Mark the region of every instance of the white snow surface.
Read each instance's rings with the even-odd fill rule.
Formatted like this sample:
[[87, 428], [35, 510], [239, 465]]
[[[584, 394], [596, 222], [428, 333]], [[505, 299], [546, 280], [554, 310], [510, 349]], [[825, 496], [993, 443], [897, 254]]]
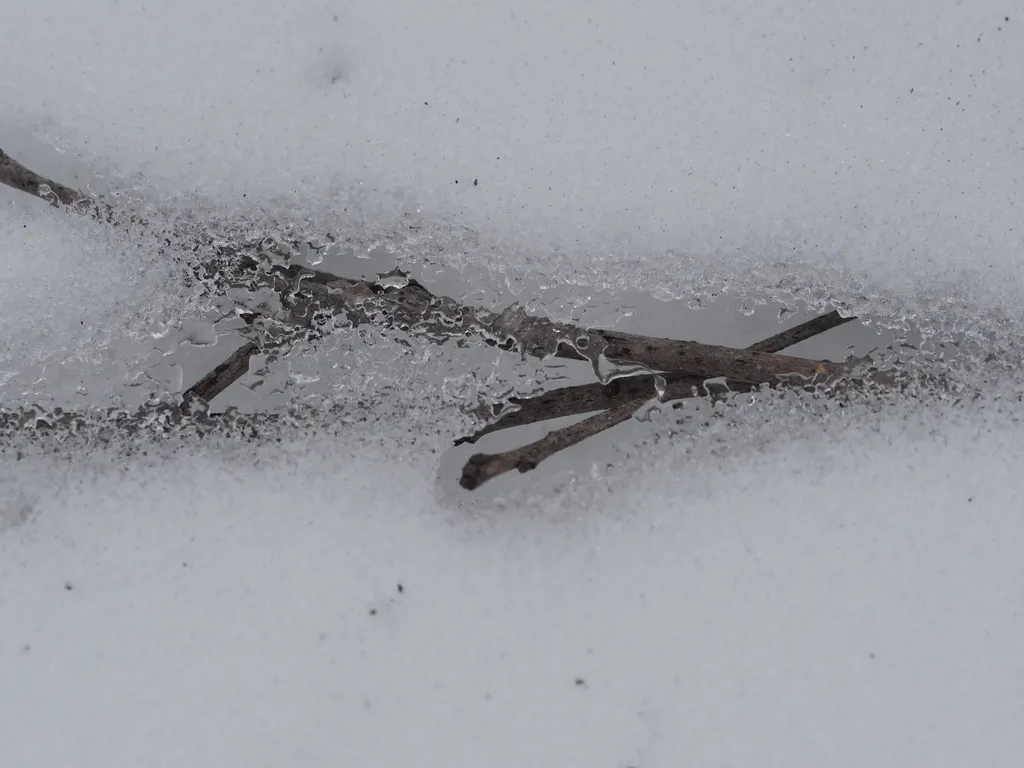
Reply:
[[1024, 581], [1020, 428], [937, 414], [920, 434], [887, 417], [873, 427], [838, 430], [825, 441], [775, 440], [770, 454], [742, 450], [733, 462], [664, 459], [620, 472], [616, 492], [590, 488], [472, 519], [434, 500], [431, 459], [398, 462], [387, 452], [307, 442], [215, 455], [183, 454], [124, 467], [93, 455], [70, 468], [44, 459], [18, 471], [36, 473], [40, 486], [29, 521], [0, 537], [0, 731], [8, 764], [28, 767], [64, 765], [241, 766], [415, 765], [562, 766], [791, 765], [898, 766], [1016, 765], [1024, 751], [1019, 725], [1024, 714]]
[[[817, 413], [786, 397], [687, 439], [625, 424], [619, 452], [576, 452], [553, 468], [494, 481], [504, 500], [475, 503], [437, 480], [439, 457], [459, 420], [422, 402], [422, 435], [389, 413], [343, 440], [286, 432], [281, 443], [175, 443], [130, 457], [100, 445], [69, 460], [32, 451], [0, 453], [0, 761], [4, 766], [340, 766], [1020, 765], [1024, 758], [1024, 478], [1021, 373], [1009, 372], [976, 402], [900, 401]], [[1024, 18], [1011, 3], [893, 3], [500, 2], [145, 2], [37, 0], [3, 9], [0, 148], [28, 130], [86, 168], [95, 186], [128, 190], [146, 206], [258, 217], [269, 211], [309, 211], [310, 222], [397, 247], [412, 262], [432, 244], [473, 243], [447, 255], [509, 276], [679, 296], [706, 289], [772, 294], [799, 288], [894, 323], [906, 318], [1012, 345], [1024, 330], [1020, 201]], [[79, 369], [120, 382], [155, 351], [146, 334], [193, 309], [173, 267], [149, 244], [9, 196], [0, 209], [0, 404], [17, 401], [39, 368], [48, 387], [74, 389]], [[398, 375], [402, 409], [443, 389], [427, 363], [395, 361], [359, 375]], [[426, 223], [413, 239], [403, 223], [412, 215]]]
[[1007, 2], [943, 0], [716, 3], [670, 0], [631, 2], [411, 0], [347, 3], [314, 0], [293, 4], [246, 0], [153, 0], [144, 4], [40, 0], [4, 9], [5, 64], [0, 86], [5, 112], [71, 152], [93, 156], [97, 169], [178, 194], [200, 192], [230, 203], [288, 199], [303, 209], [347, 210], [358, 226], [392, 230], [397, 214], [421, 209], [429, 220], [473, 228], [494, 250], [484, 256], [520, 273], [545, 272], [590, 284], [658, 289], [679, 297], [704, 284], [763, 293], [780, 285], [836, 295], [860, 310], [880, 304], [890, 313], [995, 302], [1020, 316], [1020, 181], [1024, 21]]

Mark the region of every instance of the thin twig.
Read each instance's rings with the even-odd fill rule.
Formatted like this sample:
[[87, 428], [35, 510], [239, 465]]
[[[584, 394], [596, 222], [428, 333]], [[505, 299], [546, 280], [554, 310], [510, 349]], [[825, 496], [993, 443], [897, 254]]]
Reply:
[[[498, 406], [499, 419], [484, 426], [470, 436], [459, 438], [454, 444], [474, 443], [485, 435], [493, 432], [557, 418], [579, 415], [615, 407], [622, 402], [637, 400], [646, 401], [658, 395], [653, 375], [643, 374], [615, 379], [607, 384], [598, 382], [559, 388], [531, 397], [513, 397]], [[673, 400], [687, 397], [690, 391], [701, 386], [704, 380], [700, 378], [677, 374], [662, 374], [665, 383], [664, 400]], [[494, 406], [485, 406], [477, 411], [486, 417], [486, 409]], [[743, 385], [739, 382], [733, 382], [738, 387]]]
[[81, 213], [112, 221], [115, 211], [107, 204], [93, 197], [49, 179], [26, 168], [0, 149], [0, 183], [44, 200], [54, 207], [67, 206]]
[[[474, 443], [481, 437], [495, 431], [551, 419], [582, 414], [614, 407], [623, 401], [639, 399], [643, 401], [659, 395], [652, 375], [642, 374], [616, 379], [607, 384], [595, 383], [560, 388], [529, 398], [510, 398], [508, 403], [500, 405], [499, 418], [471, 435], [457, 440], [455, 444]], [[766, 353], [780, 351], [851, 321], [853, 317], [844, 318], [835, 310], [774, 335], [747, 348]], [[705, 379], [687, 374], [671, 373], [662, 375], [666, 385], [661, 397], [665, 402], [706, 394], [701, 386]], [[729, 380], [728, 385], [732, 391], [743, 391], [751, 387], [737, 380]], [[486, 411], [480, 411], [486, 417]]]
[[[299, 267], [261, 269], [259, 263], [241, 249], [228, 249], [224, 255], [237, 271], [237, 279], [271, 287], [291, 299], [290, 318], [298, 327], [309, 326], [318, 309], [346, 316], [355, 325], [366, 323], [401, 329], [439, 341], [454, 338], [479, 338], [487, 343], [535, 357], [555, 356], [595, 361], [600, 353], [612, 361], [639, 364], [658, 371], [667, 371], [704, 379], [722, 376], [749, 384], [774, 383], [794, 375], [800, 379], [835, 379], [847, 372], [845, 365], [770, 354], [760, 350], [738, 350], [722, 346], [630, 334], [609, 330], [591, 330], [530, 315], [517, 305], [498, 313], [467, 307], [450, 298], [435, 295], [411, 278], [402, 287], [386, 287], [377, 282], [346, 279], [316, 270]], [[32, 172], [5, 154], [0, 165], [0, 180], [30, 194], [39, 194], [45, 184], [56, 195], [56, 200], [87, 212], [92, 205], [112, 214], [111, 207]]]
[[[527, 445], [497, 454], [476, 454], [467, 459], [459, 483], [468, 490], [473, 490], [488, 480], [513, 469], [525, 472], [533, 469], [541, 462], [552, 455], [623, 422], [651, 399], [651, 394], [641, 387], [633, 385], [629, 392], [642, 392], [601, 413], [549, 433], [544, 437]], [[834, 311], [781, 332], [748, 347], [769, 354], [808, 339], [847, 322], [853, 318], [843, 318]], [[671, 385], [672, 390], [666, 387], [665, 401], [700, 395], [701, 380], [695, 380], [690, 377], [676, 375]], [[554, 401], [561, 405], [566, 402], [570, 408], [579, 403], [597, 402], [596, 396], [589, 400], [574, 387], [571, 397]], [[530, 410], [530, 416], [546, 413], [545, 418], [572, 415], [566, 407], [563, 412], [542, 406]], [[749, 389], [745, 382], [727, 382], [731, 391]], [[493, 429], [486, 427], [464, 442], [472, 442]], [[643, 382], [650, 391], [654, 390], [653, 377], [643, 376]], [[502, 426], [490, 425], [494, 429], [513, 425], [507, 423]], [[590, 395], [592, 385], [585, 385]], [[521, 419], [520, 424], [531, 423]]]
[[[499, 313], [464, 306], [452, 298], [435, 296], [413, 279], [383, 282], [354, 280], [302, 267], [269, 267], [253, 256], [263, 249], [288, 259], [288, 251], [275, 244], [238, 243], [221, 247], [213, 254], [218, 263], [205, 265], [227, 282], [226, 287], [272, 288], [281, 297], [287, 320], [299, 328], [310, 328], [319, 316], [343, 315], [354, 325], [369, 324], [402, 330], [439, 343], [451, 338], [472, 339], [534, 357], [557, 356], [590, 360], [596, 366], [601, 356], [617, 362], [630, 362], [663, 372], [682, 387], [711, 378], [723, 377], [741, 387], [839, 379], [849, 372], [849, 366], [774, 354], [762, 344], [746, 350], [603, 330], [590, 330], [529, 315], [520, 307], [511, 307]], [[40, 176], [0, 151], [0, 182], [48, 201], [113, 223], [115, 210], [106, 203]], [[624, 420], [646, 397], [626, 402], [563, 431], [553, 432], [532, 453], [522, 448], [512, 465], [524, 471], [553, 453]], [[188, 402], [200, 397], [208, 401], [242, 373], [255, 349], [247, 344], [185, 394]], [[478, 466], [467, 482], [475, 486], [494, 475], [475, 456], [467, 466]], [[195, 242], [178, 243], [187, 252], [202, 252], [213, 248], [209, 238]], [[493, 464], [504, 467], [510, 457]], [[284, 243], [294, 251], [297, 243]]]
[[834, 310], [826, 314], [819, 316], [786, 330], [782, 331], [747, 348], [750, 350], [769, 353], [781, 351], [802, 342], [835, 328], [843, 325], [856, 319], [856, 316], [842, 317], [838, 311]]
[[543, 438], [521, 448], [498, 454], [477, 454], [471, 457], [463, 467], [460, 485], [467, 490], [474, 490], [488, 480], [517, 468], [521, 473], [534, 469], [540, 462], [561, 451], [629, 419], [645, 401], [641, 399], [628, 401], [569, 426], [551, 432]]
[[184, 407], [190, 407], [198, 400], [208, 403], [232, 384], [249, 370], [249, 362], [252, 356], [260, 351], [258, 346], [252, 342], [248, 342], [236, 350], [222, 363], [217, 366], [196, 383], [186, 390], [182, 397], [182, 403]]

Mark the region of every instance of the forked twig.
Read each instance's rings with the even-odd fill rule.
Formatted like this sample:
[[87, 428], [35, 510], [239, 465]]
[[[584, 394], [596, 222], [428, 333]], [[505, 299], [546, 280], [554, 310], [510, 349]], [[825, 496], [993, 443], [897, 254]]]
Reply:
[[[468, 490], [474, 490], [488, 480], [514, 469], [524, 472], [534, 469], [542, 461], [563, 450], [626, 421], [641, 407], [652, 398], [647, 393], [624, 401], [605, 411], [573, 424], [551, 432], [542, 438], [527, 445], [497, 454], [475, 454], [469, 458], [463, 468], [459, 485]], [[771, 354], [846, 323], [854, 318], [842, 318], [838, 312], [834, 311], [767, 338], [748, 348]], [[684, 385], [670, 395], [668, 388], [664, 400], [670, 400], [696, 396], [701, 394], [690, 378], [680, 378], [675, 381]], [[745, 382], [728, 382], [732, 391], [751, 388]], [[644, 376], [652, 392], [654, 387], [651, 377]], [[487, 431], [494, 431], [485, 429], [473, 436], [471, 442]], [[569, 413], [560, 413], [556, 415], [573, 415]]]

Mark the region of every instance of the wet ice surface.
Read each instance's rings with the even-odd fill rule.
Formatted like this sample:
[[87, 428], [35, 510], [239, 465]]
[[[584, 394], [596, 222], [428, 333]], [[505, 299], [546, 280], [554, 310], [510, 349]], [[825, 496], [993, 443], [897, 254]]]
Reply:
[[[694, 4], [572, 7], [385, 3], [339, 9], [315, 2], [284, 12], [268, 4], [150, 4], [135, 11], [99, 4], [84, 13], [53, 0], [8, 10], [10, 66], [0, 78], [0, 146], [43, 174], [106, 194], [174, 229], [215, 224], [267, 232], [288, 224], [343, 239], [316, 267], [371, 280], [400, 266], [436, 293], [495, 310], [517, 300], [535, 312], [594, 326], [743, 346], [779, 330], [780, 298], [793, 324], [834, 302], [874, 323], [843, 326], [790, 352], [838, 360], [907, 341], [933, 357], [944, 335], [964, 342], [948, 368], [968, 394], [941, 398], [887, 397], [847, 407], [789, 394], [721, 406], [656, 407], [526, 474], [508, 473], [469, 495], [453, 482], [468, 454], [526, 442], [563, 422], [524, 427], [452, 449], [477, 401], [592, 379], [587, 363], [523, 361], [487, 346], [427, 345], [398, 333], [332, 333], [254, 368], [216, 403], [271, 413], [295, 402], [348, 404], [333, 430], [287, 427], [251, 440], [236, 436], [99, 445], [79, 436], [73, 450], [3, 452], [0, 494], [0, 740], [14, 765], [547, 765], [668, 766], [692, 764], [1013, 765], [1021, 761], [1022, 543], [1019, 178], [1020, 23], [998, 4], [802, 8], [788, 3], [722, 10]], [[1, 191], [0, 405], [101, 406], [178, 393], [239, 344], [240, 322], [186, 281], [180, 255], [141, 233], [110, 230]]]

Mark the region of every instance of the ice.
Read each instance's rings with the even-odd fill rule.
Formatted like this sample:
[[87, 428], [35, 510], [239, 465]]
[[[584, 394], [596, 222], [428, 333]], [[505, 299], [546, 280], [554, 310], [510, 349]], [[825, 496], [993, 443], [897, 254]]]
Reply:
[[[858, 3], [539, 2], [211, 3], [38, 0], [4, 9], [0, 147], [56, 180], [106, 196], [130, 215], [110, 226], [0, 190], [0, 742], [11, 765], [304, 765], [673, 766], [682, 764], [1015, 765], [1021, 762], [1024, 459], [1020, 194], [1024, 20], [1000, 2]], [[724, 380], [705, 384], [711, 399], [649, 404], [604, 436], [468, 494], [454, 482], [469, 452], [505, 450], [567, 423], [565, 419], [485, 435], [475, 446], [451, 446], [477, 426], [480, 406], [594, 377], [589, 363], [531, 359], [488, 346], [318, 317], [298, 329], [277, 292], [228, 286], [227, 271], [192, 272], [232, 245], [264, 266], [315, 266], [400, 291], [414, 279], [467, 305], [631, 332], [743, 347], [832, 305], [865, 318], [788, 351], [837, 361], [875, 349], [881, 365], [942, 372], [946, 387], [875, 396], [782, 392], [723, 397]], [[276, 341], [216, 403], [229, 414], [176, 410], [174, 397], [251, 338]], [[606, 377], [615, 376], [587, 336], [572, 335]]]
[[181, 267], [148, 251], [134, 247], [127, 236], [71, 214], [57, 214], [45, 208], [7, 207], [0, 218], [0, 240], [3, 244], [5, 268], [0, 276], [0, 377], [6, 406], [17, 400], [53, 399], [59, 404], [87, 381], [109, 393], [115, 403], [133, 368], [156, 364], [154, 349], [144, 340], [156, 323], [189, 311], [189, 299], [181, 294]]

